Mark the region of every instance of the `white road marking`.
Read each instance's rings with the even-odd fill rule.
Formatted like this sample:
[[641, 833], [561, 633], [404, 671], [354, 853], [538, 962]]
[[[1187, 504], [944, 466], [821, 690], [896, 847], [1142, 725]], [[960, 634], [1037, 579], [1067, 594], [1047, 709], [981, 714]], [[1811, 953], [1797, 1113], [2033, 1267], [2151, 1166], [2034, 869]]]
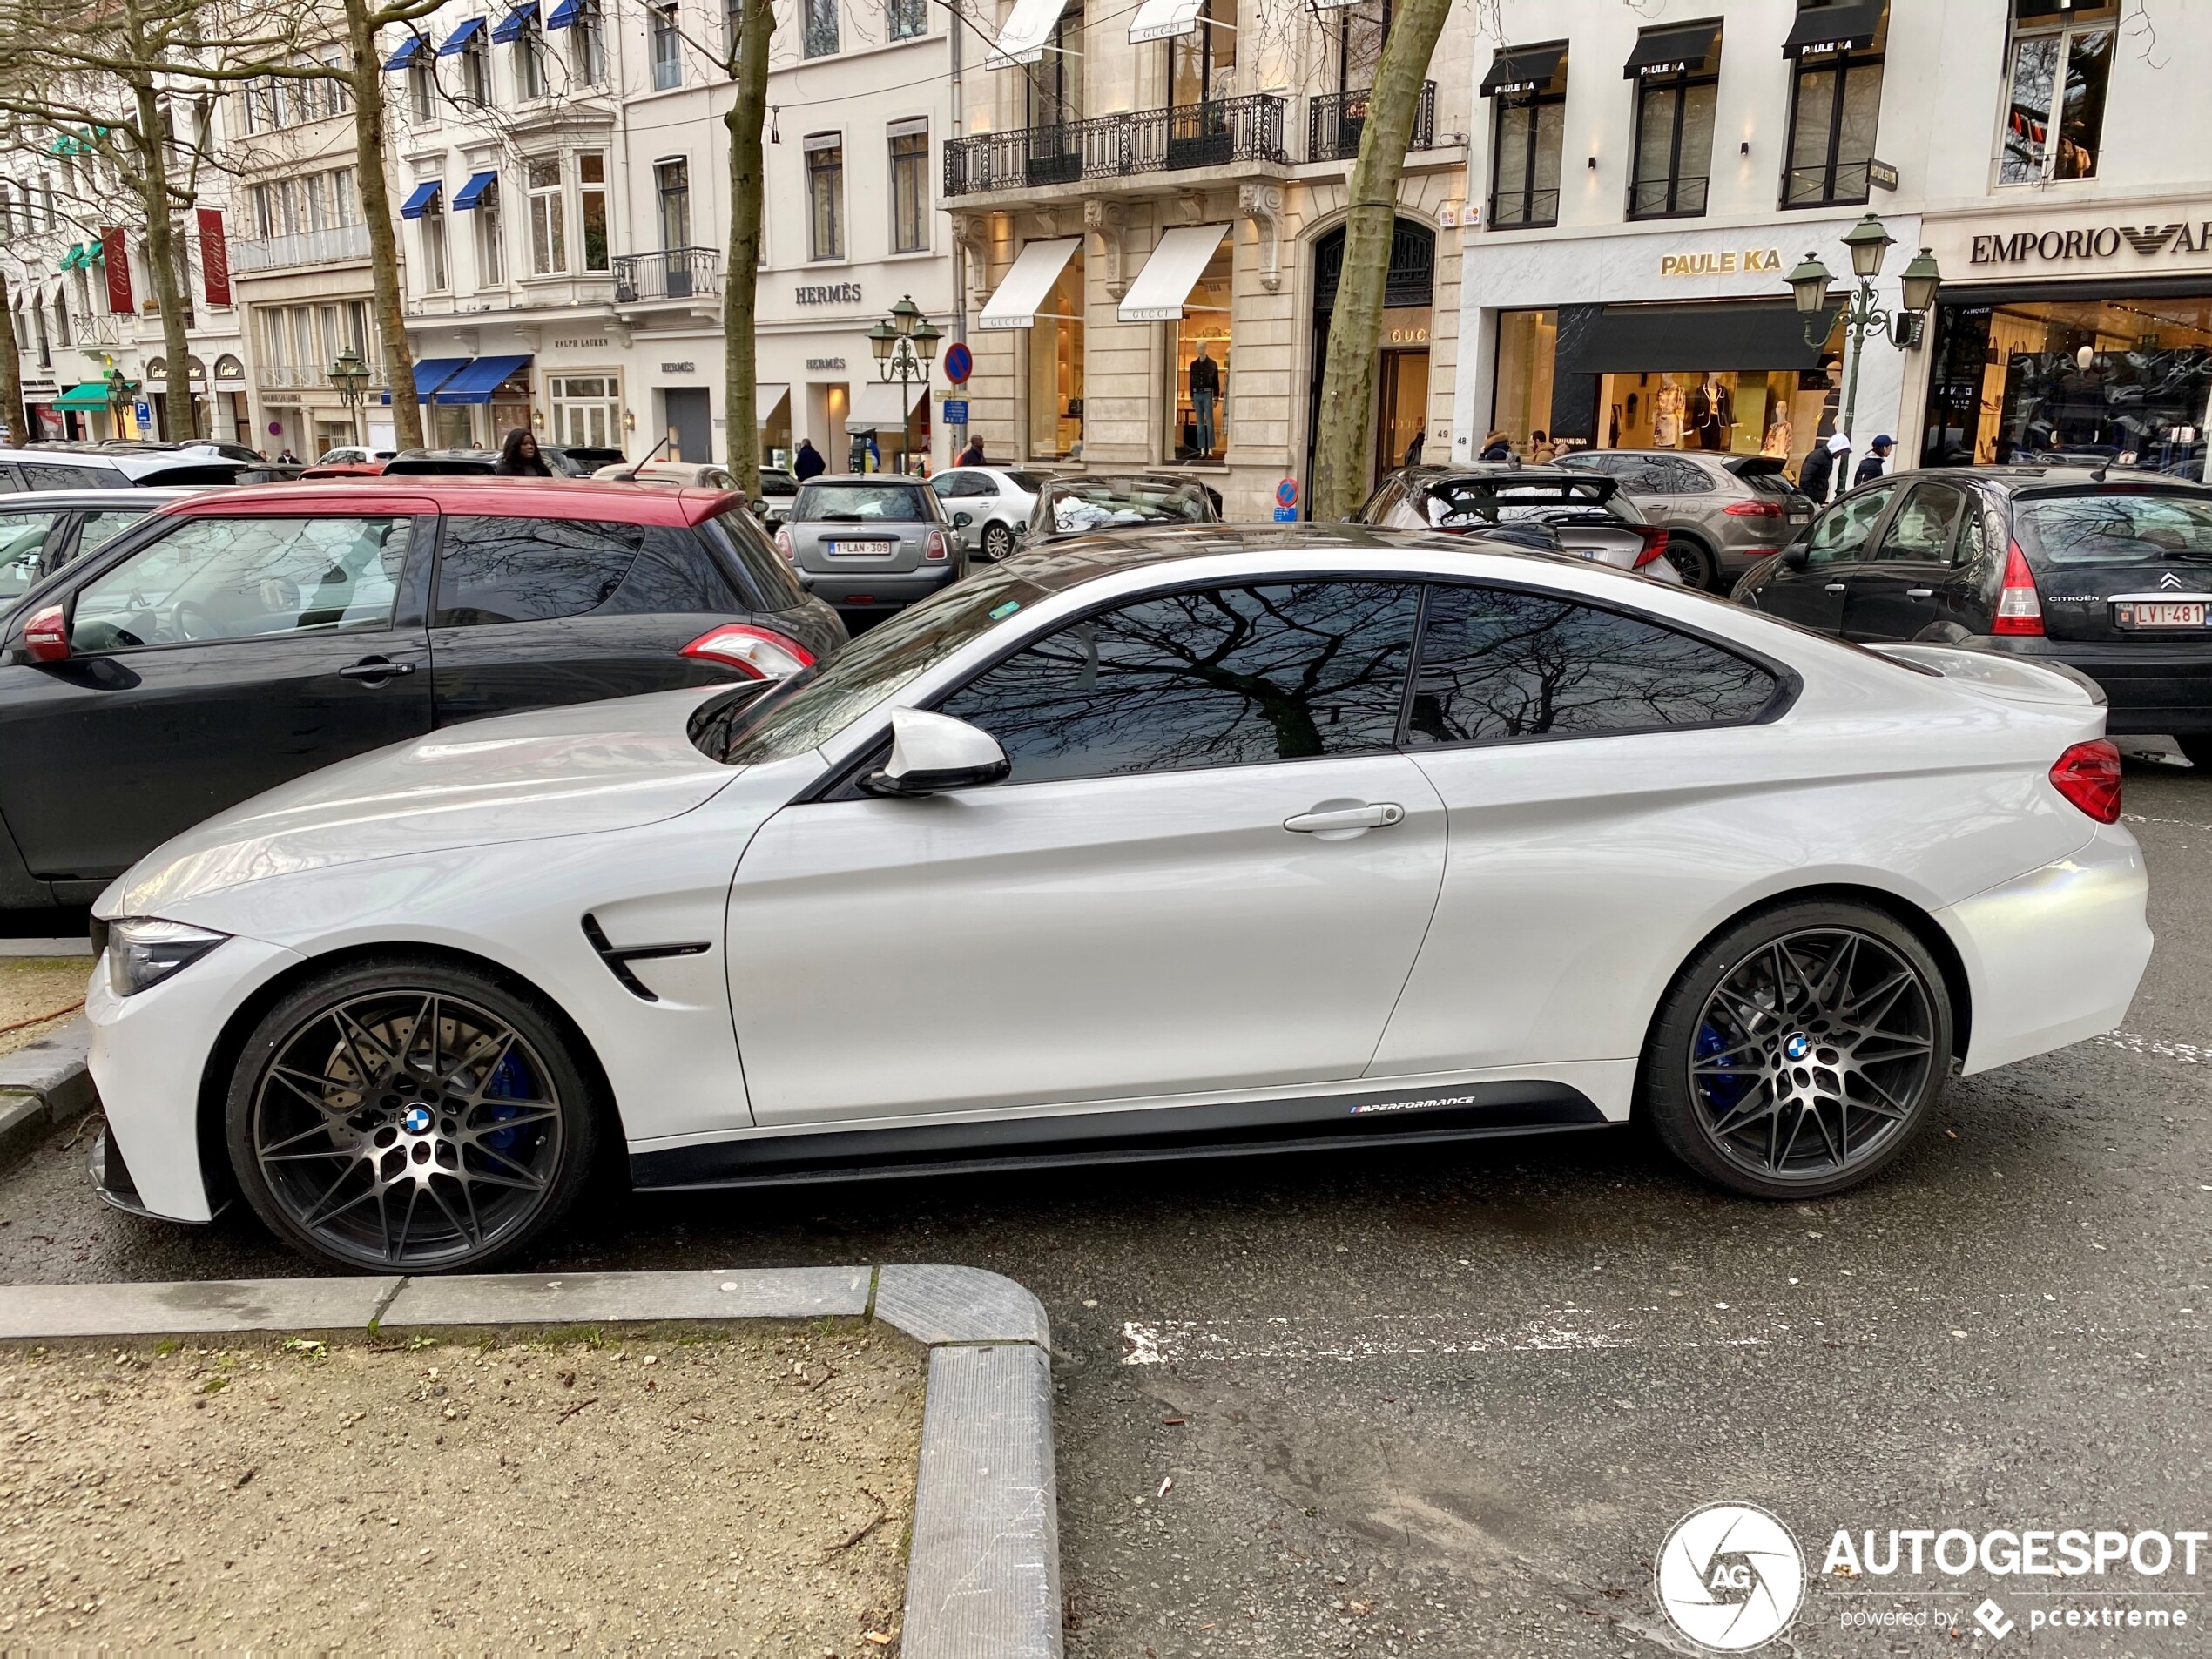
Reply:
[[2094, 1042], [2137, 1055], [2152, 1055], [2177, 1059], [2191, 1064], [2202, 1064], [2212, 1058], [2212, 1050], [2193, 1044], [2152, 1037], [2141, 1033], [2116, 1030], [2094, 1036]]
[[[1345, 1323], [1327, 1318], [1254, 1318], [1125, 1322], [1122, 1330], [1123, 1366], [1269, 1360], [1317, 1361], [1506, 1352], [1602, 1352], [1650, 1345], [1622, 1321], [1586, 1307], [1547, 1309], [1534, 1318], [1499, 1326], [1440, 1329], [1435, 1320], [1419, 1315], [1378, 1315]], [[1769, 1337], [1716, 1335], [1703, 1342], [1670, 1337], [1664, 1346], [1764, 1346]]]
[[2201, 831], [2212, 832], [2212, 823], [2207, 823], [2122, 813], [2121, 822], [2131, 824], [2155, 824]]

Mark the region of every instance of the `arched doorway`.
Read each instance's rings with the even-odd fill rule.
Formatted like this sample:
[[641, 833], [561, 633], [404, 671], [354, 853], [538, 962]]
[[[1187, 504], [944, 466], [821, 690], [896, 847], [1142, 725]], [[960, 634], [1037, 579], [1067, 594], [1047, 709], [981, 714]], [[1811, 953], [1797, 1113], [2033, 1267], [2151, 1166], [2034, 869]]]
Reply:
[[[1394, 221], [1378, 365], [1370, 481], [1403, 462], [1405, 452], [1426, 425], [1435, 242], [1435, 232], [1417, 221], [1399, 217]], [[1331, 319], [1342, 273], [1346, 230], [1339, 225], [1313, 243], [1313, 305], [1305, 473], [1311, 478]]]

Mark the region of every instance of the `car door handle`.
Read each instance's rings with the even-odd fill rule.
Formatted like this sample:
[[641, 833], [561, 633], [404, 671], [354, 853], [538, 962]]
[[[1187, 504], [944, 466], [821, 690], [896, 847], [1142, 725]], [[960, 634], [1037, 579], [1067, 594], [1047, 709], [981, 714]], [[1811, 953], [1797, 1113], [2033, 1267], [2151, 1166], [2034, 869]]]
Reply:
[[339, 672], [341, 678], [381, 684], [390, 678], [410, 674], [415, 671], [415, 664], [395, 662], [381, 658], [371, 657], [341, 669]]
[[1905, 590], [1905, 597], [1917, 599], [1932, 598], [1935, 590], [1928, 587], [1917, 587]]
[[1829, 593], [1844, 593], [1847, 590], [1847, 583], [1841, 582], [1832, 582], [1825, 584], [1823, 590]]
[[1386, 827], [1401, 822], [1405, 815], [1404, 807], [1395, 803], [1378, 803], [1339, 808], [1316, 809], [1285, 819], [1282, 826], [1287, 831], [1301, 833], [1318, 833]]

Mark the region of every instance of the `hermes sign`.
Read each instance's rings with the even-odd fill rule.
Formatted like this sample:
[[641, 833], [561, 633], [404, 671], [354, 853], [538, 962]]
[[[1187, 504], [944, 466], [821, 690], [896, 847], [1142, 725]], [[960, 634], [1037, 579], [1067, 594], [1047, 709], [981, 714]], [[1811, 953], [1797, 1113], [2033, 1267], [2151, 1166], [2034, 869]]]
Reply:
[[1784, 268], [1779, 250], [1772, 248], [1747, 248], [1713, 252], [1662, 255], [1659, 272], [1662, 277], [1703, 277], [1738, 274], [1782, 274]]

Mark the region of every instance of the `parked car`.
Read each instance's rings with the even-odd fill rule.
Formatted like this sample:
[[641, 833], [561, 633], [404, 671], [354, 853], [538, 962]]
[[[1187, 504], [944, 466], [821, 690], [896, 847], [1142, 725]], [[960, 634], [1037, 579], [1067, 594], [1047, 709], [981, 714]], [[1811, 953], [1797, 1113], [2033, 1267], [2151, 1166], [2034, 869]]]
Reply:
[[269, 459], [243, 443], [207, 438], [172, 441], [144, 439], [100, 441], [82, 445], [106, 455], [195, 458], [236, 462], [242, 469], [232, 482], [290, 482], [302, 470], [298, 462]]
[[1646, 523], [1635, 504], [1619, 493], [1617, 480], [1544, 466], [1476, 465], [1472, 467], [1401, 469], [1386, 477], [1352, 518], [1354, 523], [1389, 528], [1481, 534], [1491, 540], [1519, 541], [1531, 550], [1561, 553], [1637, 573], [1649, 579], [1680, 584], [1683, 577], [1665, 556], [1668, 537], [1664, 528]]
[[1887, 1165], [1928, 1122], [1954, 1060], [1971, 1075], [2119, 1024], [2151, 950], [2141, 849], [2120, 824], [2120, 765], [2088, 690], [2029, 662], [1922, 646], [1893, 662], [1683, 590], [1558, 558], [1339, 524], [1081, 539], [988, 569], [777, 687], [688, 691], [488, 721], [342, 764], [202, 825], [147, 857], [98, 901], [91, 1068], [106, 1115], [95, 1177], [114, 1203], [199, 1223], [233, 1192], [295, 1250], [348, 1271], [476, 1270], [544, 1238], [602, 1163], [644, 1189], [730, 1187], [1046, 1162], [1426, 1143], [1644, 1121], [1691, 1168], [1737, 1194], [1797, 1200], [1850, 1189]]
[[[501, 456], [496, 450], [442, 448], [402, 449], [384, 464], [384, 474], [397, 476], [451, 476], [494, 475]], [[586, 477], [592, 471], [575, 460], [561, 446], [541, 444], [538, 451], [556, 477]]]
[[1803, 536], [1737, 585], [1738, 603], [1846, 640], [1936, 642], [2077, 669], [2103, 689], [2114, 734], [2171, 734], [2194, 765], [2212, 773], [2212, 488], [2150, 473], [2111, 477], [2073, 468], [1938, 469], [1881, 478], [1849, 493], [1823, 511]]
[[30, 589], [73, 559], [93, 553], [158, 508], [197, 493], [182, 489], [129, 489], [53, 491], [0, 496], [0, 614], [3, 614]]
[[772, 529], [786, 521], [799, 489], [799, 481], [788, 470], [764, 468], [760, 471], [761, 496], [752, 503], [756, 516]]
[[99, 446], [51, 443], [21, 448], [0, 448], [0, 494], [12, 492], [158, 488], [260, 482], [267, 476], [268, 463], [242, 462], [192, 451], [179, 447], [152, 445], [110, 450]]
[[1609, 449], [1571, 451], [1559, 455], [1555, 465], [1611, 475], [1649, 522], [1664, 527], [1669, 534], [1667, 555], [1689, 586], [1723, 593], [1752, 565], [1771, 556], [1811, 521], [1815, 505], [1787, 480], [1784, 459], [1703, 450]]
[[1220, 521], [1212, 493], [1196, 482], [1167, 475], [1089, 474], [1047, 477], [1019, 540], [1020, 549], [1036, 547], [1065, 538], [1113, 529], [1211, 524]]
[[358, 479], [382, 475], [386, 463], [380, 462], [325, 463], [320, 462], [300, 469], [299, 477], [304, 480], [339, 478], [345, 479]]
[[774, 541], [808, 590], [845, 612], [877, 615], [902, 608], [961, 579], [968, 563], [935, 495], [924, 481], [880, 474], [819, 475], [800, 485], [786, 520], [774, 532]]
[[313, 465], [317, 467], [361, 466], [381, 466], [381, 462], [393, 459], [399, 453], [394, 448], [374, 449], [361, 446], [339, 446], [325, 451]]
[[938, 475], [931, 482], [967, 550], [995, 562], [1009, 556], [1034, 512], [1036, 497], [1049, 475], [1034, 471], [985, 466], [952, 468]]
[[567, 481], [419, 479], [287, 485], [178, 499], [35, 583], [0, 623], [0, 908], [84, 901], [146, 850], [214, 812], [327, 763], [488, 714], [682, 686], [718, 685], [787, 672], [833, 653], [846, 636], [833, 612], [806, 597], [733, 496]]
[[590, 475], [596, 478], [689, 488], [732, 490], [738, 488], [736, 478], [725, 468], [712, 464], [656, 461], [639, 463], [623, 462], [600, 466]]

